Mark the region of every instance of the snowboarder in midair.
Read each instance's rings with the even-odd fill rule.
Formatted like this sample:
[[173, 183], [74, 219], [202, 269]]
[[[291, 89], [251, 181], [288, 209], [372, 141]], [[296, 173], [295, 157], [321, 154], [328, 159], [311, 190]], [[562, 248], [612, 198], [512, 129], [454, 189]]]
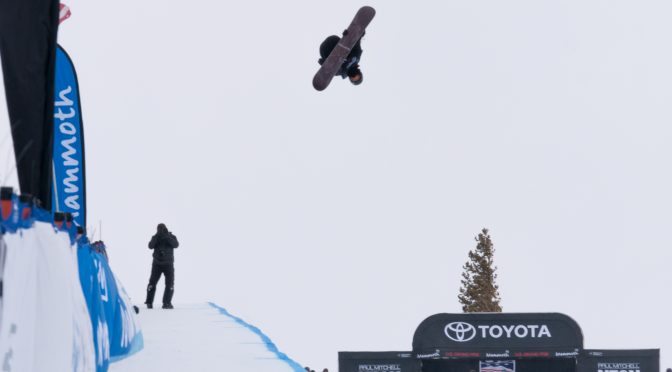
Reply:
[[172, 300], [174, 289], [174, 251], [179, 245], [177, 238], [171, 233], [163, 223], [157, 225], [157, 232], [151, 239], [148, 245], [149, 249], [154, 249], [153, 258], [152, 269], [147, 290], [147, 295], [145, 303], [148, 309], [152, 309], [157, 283], [162, 273], [165, 278], [165, 288], [163, 298], [163, 309], [173, 309]]
[[[362, 52], [361, 45], [361, 37], [352, 49], [350, 53], [336, 75], [341, 76], [344, 80], [346, 76], [353, 85], [358, 85], [362, 83], [363, 79], [363, 75], [359, 67], [359, 63], [361, 59]], [[320, 54], [321, 58], [317, 61], [321, 66], [339, 42], [341, 38], [335, 35], [331, 35], [322, 42], [320, 46]], [[343, 36], [347, 36], [348, 30], [344, 30]]]
[[327, 37], [321, 44], [319, 50], [321, 58], [318, 61], [321, 66], [313, 78], [312, 84], [316, 91], [322, 91], [326, 89], [335, 76], [340, 76], [344, 79], [347, 77], [353, 85], [358, 85], [362, 83], [363, 79], [363, 74], [359, 67], [362, 53], [361, 40], [365, 33], [366, 28], [375, 16], [375, 9], [369, 6], [363, 6], [358, 10], [349, 26], [343, 33], [342, 37], [334, 35]]

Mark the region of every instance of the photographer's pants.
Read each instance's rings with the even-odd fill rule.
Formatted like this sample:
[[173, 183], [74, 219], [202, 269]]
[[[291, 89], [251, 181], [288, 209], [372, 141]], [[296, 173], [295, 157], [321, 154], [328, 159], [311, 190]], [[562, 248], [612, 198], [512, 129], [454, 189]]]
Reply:
[[170, 304], [172, 300], [174, 289], [174, 266], [172, 263], [164, 264], [160, 264], [152, 263], [152, 269], [147, 290], [147, 297], [145, 303], [148, 304], [152, 304], [153, 302], [156, 290], [156, 286], [160, 278], [161, 274], [163, 274], [165, 278], [165, 288], [163, 298], [163, 304]]

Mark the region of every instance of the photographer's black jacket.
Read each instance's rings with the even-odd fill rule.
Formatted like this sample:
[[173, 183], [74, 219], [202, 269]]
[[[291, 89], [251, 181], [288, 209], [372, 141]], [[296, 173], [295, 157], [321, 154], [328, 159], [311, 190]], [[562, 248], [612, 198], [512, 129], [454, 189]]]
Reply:
[[172, 233], [168, 231], [164, 224], [162, 224], [157, 227], [157, 232], [151, 239], [148, 245], [149, 249], [153, 249], [153, 264], [172, 264], [174, 261], [174, 257], [173, 250], [179, 246], [179, 243], [177, 239]]

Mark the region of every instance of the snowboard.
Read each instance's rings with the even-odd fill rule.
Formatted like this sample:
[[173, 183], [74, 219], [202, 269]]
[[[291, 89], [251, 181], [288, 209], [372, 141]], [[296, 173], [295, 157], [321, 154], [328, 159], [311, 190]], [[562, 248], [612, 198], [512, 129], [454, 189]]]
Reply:
[[333, 78], [345, 61], [355, 44], [360, 40], [364, 33], [366, 28], [375, 16], [375, 9], [369, 6], [365, 6], [359, 9], [347, 30], [347, 34], [343, 36], [339, 42], [325, 60], [313, 78], [313, 86], [316, 90], [321, 91], [327, 88]]

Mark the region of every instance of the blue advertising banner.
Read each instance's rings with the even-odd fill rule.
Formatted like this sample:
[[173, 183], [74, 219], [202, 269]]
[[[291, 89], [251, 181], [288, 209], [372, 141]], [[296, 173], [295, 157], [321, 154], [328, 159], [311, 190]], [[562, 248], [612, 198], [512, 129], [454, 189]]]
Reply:
[[52, 204], [52, 211], [67, 212], [73, 215], [75, 223], [80, 226], [86, 226], [85, 174], [83, 128], [78, 82], [75, 70], [70, 58], [59, 44], [56, 53], [54, 95], [54, 119], [53, 166]]
[[78, 245], [78, 255], [80, 279], [92, 322], [96, 354], [97, 372], [107, 371], [109, 364], [129, 356], [142, 349], [144, 344], [142, 334], [136, 320], [133, 307], [125, 291], [112, 272], [104, 252], [105, 247], [101, 241], [91, 244], [81, 241]]
[[90, 243], [78, 244], [78, 260], [80, 281], [91, 319], [93, 331], [94, 346], [96, 357], [96, 372], [107, 372], [110, 362], [110, 354], [109, 331], [104, 302], [108, 297], [105, 282], [99, 274], [101, 264], [102, 256], [92, 250]]

